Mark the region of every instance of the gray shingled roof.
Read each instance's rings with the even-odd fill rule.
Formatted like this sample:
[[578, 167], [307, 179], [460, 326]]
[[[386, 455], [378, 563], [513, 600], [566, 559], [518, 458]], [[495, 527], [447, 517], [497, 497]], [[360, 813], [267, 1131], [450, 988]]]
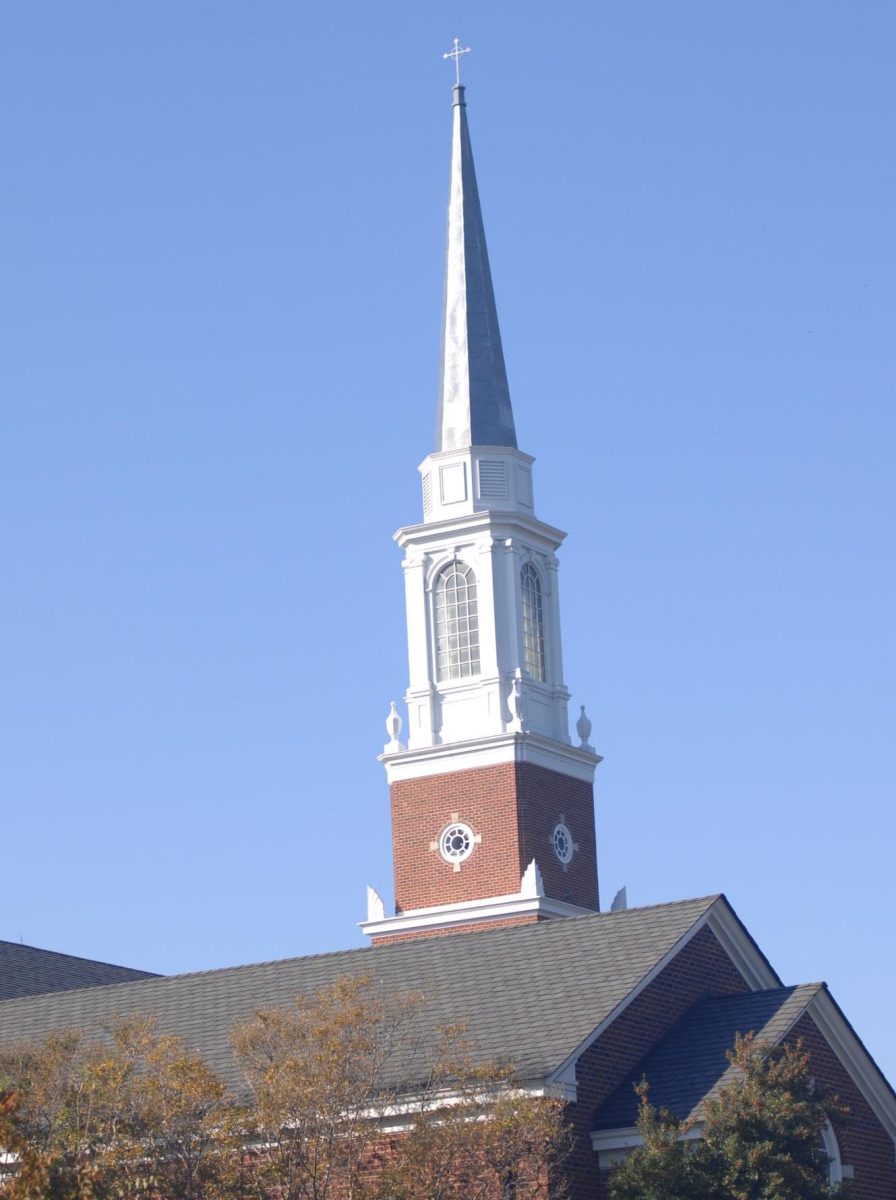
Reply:
[[633, 1087], [644, 1077], [649, 1082], [651, 1102], [658, 1107], [668, 1108], [678, 1119], [697, 1118], [702, 1101], [734, 1078], [734, 1072], [726, 1058], [726, 1051], [733, 1046], [736, 1034], [752, 1032], [766, 1042], [777, 1044], [788, 1032], [824, 984], [817, 983], [705, 1000], [692, 1009], [646, 1057], [600, 1109], [595, 1118], [594, 1129], [623, 1129], [636, 1125], [639, 1104]]
[[430, 1029], [462, 1019], [467, 1022], [469, 1035], [482, 1057], [513, 1063], [522, 1077], [541, 1078], [555, 1070], [612, 1011], [714, 903], [726, 904], [724, 898], [712, 897], [614, 913], [595, 914], [532, 925], [464, 933], [322, 955], [137, 982], [0, 1003], [0, 1044], [42, 1037], [52, 1028], [69, 1027], [96, 1030], [118, 1017], [139, 1013], [156, 1017], [161, 1032], [179, 1034], [234, 1086], [240, 1082], [230, 1052], [229, 1032], [235, 1023], [248, 1019], [257, 1008], [288, 1004], [297, 994], [310, 994], [344, 974], [365, 976], [388, 995], [420, 990], [427, 998], [426, 1021]]
[[13, 942], [0, 941], [0, 1000], [66, 990], [88, 988], [156, 977], [151, 973], [41, 949]]

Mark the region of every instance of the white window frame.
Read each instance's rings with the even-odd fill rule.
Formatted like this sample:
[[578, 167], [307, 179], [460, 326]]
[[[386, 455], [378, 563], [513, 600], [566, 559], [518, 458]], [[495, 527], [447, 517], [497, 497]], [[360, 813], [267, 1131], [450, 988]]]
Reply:
[[[454, 682], [477, 677], [481, 672], [481, 651], [478, 600], [478, 582], [473, 566], [455, 557], [441, 566], [435, 576], [432, 588], [433, 618], [433, 647], [435, 675], [438, 682]], [[462, 576], [464, 581], [463, 591], [455, 587], [453, 602], [449, 600], [447, 581], [452, 576]], [[452, 654], [458, 657], [452, 662]], [[453, 637], [455, 646], [450, 645]], [[452, 621], [455, 627], [451, 630]]]
[[529, 676], [537, 682], [547, 682], [547, 646], [545, 616], [545, 590], [541, 575], [532, 561], [527, 559], [520, 569], [520, 583], [522, 603], [522, 624], [523, 666]]

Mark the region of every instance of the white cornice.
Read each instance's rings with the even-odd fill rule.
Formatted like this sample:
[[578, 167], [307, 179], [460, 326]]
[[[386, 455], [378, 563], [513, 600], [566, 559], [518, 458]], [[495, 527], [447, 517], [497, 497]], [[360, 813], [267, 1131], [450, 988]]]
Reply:
[[[469, 1093], [457, 1093], [446, 1090], [433, 1096], [418, 1096], [402, 1101], [396, 1101], [378, 1108], [372, 1107], [362, 1115], [378, 1122], [378, 1131], [384, 1133], [405, 1131], [412, 1125], [421, 1112], [421, 1104], [425, 1105], [425, 1111], [432, 1113], [470, 1104], [471, 1097]], [[547, 1097], [569, 1099], [562, 1091], [548, 1085], [543, 1077], [524, 1080], [517, 1080], [502, 1094], [523, 1097]], [[484, 1110], [493, 1101], [495, 1093], [485, 1089], [478, 1098]]]
[[[592, 1131], [590, 1136], [592, 1148], [599, 1156], [600, 1170], [608, 1170], [624, 1159], [629, 1151], [644, 1144], [644, 1140], [636, 1126], [623, 1128]], [[828, 1120], [822, 1131], [824, 1147], [829, 1159], [829, 1176], [832, 1183], [853, 1178], [853, 1167], [844, 1165], [841, 1160], [839, 1147], [834, 1130]], [[705, 1122], [695, 1122], [682, 1133], [680, 1140], [687, 1141], [703, 1140]]]
[[595, 768], [602, 760], [598, 754], [531, 732], [512, 732], [472, 740], [386, 753], [378, 757], [385, 765], [389, 784], [403, 780], [421, 778], [513, 762], [527, 762], [593, 784]]
[[418, 466], [418, 470], [422, 473], [427, 470], [430, 464], [450, 460], [457, 457], [459, 453], [486, 455], [497, 454], [509, 458], [515, 459], [526, 465], [533, 465], [536, 458], [516, 447], [504, 446], [476, 445], [453, 450], [434, 451], [425, 457]]
[[424, 930], [435, 930], [468, 925], [520, 916], [534, 916], [552, 918], [588, 915], [593, 911], [566, 902], [543, 896], [530, 896], [517, 893], [510, 895], [460, 902], [405, 911], [395, 916], [358, 923], [365, 935], [373, 937]]
[[392, 537], [403, 550], [410, 543], [423, 545], [429, 542], [438, 543], [454, 535], [466, 539], [486, 532], [498, 538], [506, 538], [521, 530], [532, 538], [554, 549], [567, 537], [565, 532], [527, 514], [500, 510], [485, 510], [448, 519], [400, 527]]

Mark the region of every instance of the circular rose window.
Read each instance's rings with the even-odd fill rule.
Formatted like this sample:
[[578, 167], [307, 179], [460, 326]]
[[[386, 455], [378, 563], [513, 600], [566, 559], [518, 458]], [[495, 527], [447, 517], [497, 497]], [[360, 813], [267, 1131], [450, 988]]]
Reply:
[[574, 853], [574, 845], [571, 833], [567, 826], [559, 822], [555, 827], [551, 836], [552, 845], [556, 855], [560, 862], [565, 865], [571, 861]]
[[439, 851], [445, 861], [455, 864], [462, 862], [470, 856], [474, 847], [474, 834], [468, 825], [461, 823], [453, 823], [444, 829], [439, 839]]

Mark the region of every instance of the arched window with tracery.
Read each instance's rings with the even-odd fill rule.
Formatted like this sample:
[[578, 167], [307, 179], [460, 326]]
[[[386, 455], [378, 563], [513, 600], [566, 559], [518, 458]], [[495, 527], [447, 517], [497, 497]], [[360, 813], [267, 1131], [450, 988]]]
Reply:
[[541, 580], [535, 567], [529, 562], [523, 566], [521, 573], [522, 598], [524, 667], [531, 677], [539, 681], [546, 681], [546, 667], [543, 600]]
[[456, 559], [442, 568], [436, 580], [434, 591], [436, 656], [437, 676], [439, 680], [461, 678], [480, 674], [480, 654], [476, 576], [472, 568]]
[[830, 1120], [826, 1120], [825, 1125], [822, 1129], [822, 1144], [821, 1149], [828, 1161], [829, 1180], [832, 1184], [839, 1183], [848, 1178], [852, 1178], [844, 1169], [840, 1155], [838, 1140]]

